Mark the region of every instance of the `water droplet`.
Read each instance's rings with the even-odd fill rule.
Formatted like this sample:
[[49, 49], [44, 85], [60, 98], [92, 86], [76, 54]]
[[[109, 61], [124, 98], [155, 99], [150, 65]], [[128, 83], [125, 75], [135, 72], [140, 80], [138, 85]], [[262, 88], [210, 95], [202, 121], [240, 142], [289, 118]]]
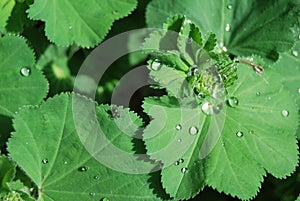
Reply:
[[228, 4], [227, 7], [227, 9], [231, 10], [233, 7], [233, 5], [232, 4]]
[[20, 72], [22, 76], [27, 77], [29, 77], [31, 73], [31, 69], [26, 67], [22, 67], [24, 68], [21, 68]]
[[65, 160], [63, 164], [66, 165], [69, 163], [66, 161]]
[[47, 164], [49, 162], [48, 159], [43, 159], [42, 162], [43, 164]]
[[254, 134], [254, 130], [250, 130], [249, 132], [250, 134]]
[[184, 21], [184, 25], [191, 24], [192, 23], [191, 20], [187, 19]]
[[180, 160], [179, 158], [179, 163], [183, 163], [184, 161], [185, 160], [181, 158]]
[[69, 28], [70, 31], [73, 27], [71, 25], [67, 28]]
[[192, 38], [187, 38], [186, 41], [187, 44], [192, 44], [193, 40]]
[[88, 169], [88, 167], [84, 166], [81, 167], [77, 169], [81, 172], [86, 172]]
[[293, 50], [292, 53], [293, 56], [297, 57], [299, 53], [298, 52], [297, 50]]
[[201, 93], [198, 93], [197, 97], [200, 99], [204, 99], [205, 98], [205, 94], [200, 92]]
[[236, 133], [237, 138], [238, 137], [242, 137], [243, 136], [243, 132], [240, 131]]
[[176, 130], [181, 130], [182, 128], [183, 127], [179, 124], [178, 124], [175, 126]]
[[269, 96], [268, 99], [269, 101], [273, 98]]
[[228, 105], [231, 107], [237, 107], [239, 103], [238, 99], [234, 97], [230, 97], [227, 101]]
[[298, 93], [300, 93], [300, 88], [298, 88]]
[[198, 128], [194, 126], [192, 126], [191, 128], [190, 126], [189, 133], [192, 135], [196, 135], [198, 132]]
[[206, 102], [202, 105], [202, 112], [206, 114], [207, 115], [212, 115], [220, 113], [221, 109], [222, 109], [222, 105], [221, 104], [219, 105], [213, 105], [212, 103]]
[[103, 200], [100, 201], [110, 201], [109, 198], [105, 198], [107, 197], [101, 199]]
[[179, 161], [177, 161], [174, 163], [176, 167], [177, 166], [180, 164]]
[[90, 196], [94, 196], [97, 195], [93, 192], [89, 193]]
[[181, 172], [185, 174], [186, 173], [188, 172], [188, 169], [185, 167], [181, 169]]
[[221, 147], [225, 147], [225, 143], [220, 144], [223, 146]]
[[198, 75], [199, 74], [199, 70], [197, 66], [198, 65], [192, 65], [190, 68], [188, 73], [187, 74], [188, 77], [195, 76], [193, 75]]
[[181, 142], [182, 142], [182, 139], [181, 138], [176, 141]]
[[226, 24], [225, 29], [225, 31], [229, 32], [231, 28], [230, 25], [231, 24]]
[[151, 69], [155, 71], [159, 70], [161, 68], [161, 64], [159, 60], [157, 59], [155, 59], [151, 64]]
[[226, 52], [228, 51], [225, 45], [224, 47], [223, 45], [222, 49], [225, 53]]
[[261, 95], [261, 92], [256, 92], [256, 95], [259, 96]]
[[30, 188], [29, 191], [32, 193], [34, 190], [34, 188]]
[[120, 12], [118, 10], [114, 10], [112, 13], [115, 15], [116, 15]]
[[100, 178], [100, 176], [99, 175], [95, 175], [94, 178], [95, 180], [99, 180]]
[[287, 110], [282, 110], [282, 112], [281, 113], [283, 117], [288, 117], [289, 113], [289, 111]]

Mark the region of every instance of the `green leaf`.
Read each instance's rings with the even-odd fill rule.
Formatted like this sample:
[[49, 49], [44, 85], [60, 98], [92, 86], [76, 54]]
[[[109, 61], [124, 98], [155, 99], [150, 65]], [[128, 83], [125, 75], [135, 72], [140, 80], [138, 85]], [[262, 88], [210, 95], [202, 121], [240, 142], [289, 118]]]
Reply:
[[[198, 193], [203, 187], [204, 183], [220, 191], [245, 200], [252, 198], [256, 195], [265, 174], [265, 171], [278, 178], [284, 178], [293, 172], [298, 162], [298, 152], [295, 134], [298, 116], [295, 102], [288, 92], [283, 89], [277, 74], [268, 68], [262, 76], [255, 73], [250, 65], [239, 64], [238, 73], [239, 79], [228, 89], [227, 102], [223, 104], [221, 111], [210, 116], [205, 116], [205, 104], [210, 100], [205, 100], [198, 106], [187, 104], [181, 99], [176, 100], [165, 97], [159, 99], [151, 98], [146, 100], [143, 106], [145, 110], [153, 119], [144, 132], [145, 143], [149, 154], [151, 158], [162, 161], [166, 166], [162, 171], [162, 183], [168, 193], [177, 199], [188, 199]], [[191, 129], [198, 132], [191, 136]], [[192, 181], [191, 178], [199, 178]]]
[[295, 35], [291, 29], [297, 22], [296, 14], [299, 9], [299, 4], [292, 0], [278, 0], [274, 1], [268, 0], [266, 1], [252, 0], [242, 2], [238, 0], [215, 0], [209, 1], [203, 0], [179, 1], [181, 0], [167, 1], [153, 0], [148, 6], [146, 14], [146, 19], [149, 26], [154, 27], [161, 26], [166, 19], [170, 16], [181, 14], [185, 16], [197, 25], [202, 33], [210, 32], [215, 33], [219, 42], [219, 47], [221, 51], [225, 51], [237, 55], [246, 55], [258, 54], [267, 59], [273, 51], [277, 51], [281, 52], [289, 50], [294, 45]]
[[[151, 190], [147, 181], [150, 175], [144, 174], [126, 174], [126, 171], [132, 172], [140, 170], [132, 164], [140, 163], [148, 167], [146, 162], [140, 161], [135, 157], [121, 158], [111, 149], [106, 148], [113, 146], [132, 156], [133, 145], [132, 138], [138, 128], [142, 123], [138, 117], [133, 113], [121, 108], [115, 108], [114, 113], [118, 112], [117, 118], [111, 118], [112, 107], [104, 105], [95, 107], [95, 103], [89, 101], [77, 95], [70, 95], [62, 94], [48, 100], [38, 108], [27, 108], [20, 111], [16, 116], [14, 122], [15, 132], [9, 141], [8, 148], [11, 156], [33, 181], [38, 186], [39, 192], [39, 200], [72, 200], [76, 201], [89, 200], [99, 200], [105, 198], [112, 200], [150, 200], [161, 200]], [[124, 173], [111, 169], [103, 163], [103, 159], [114, 167], [120, 168]], [[99, 132], [98, 125], [104, 133], [104, 137]]]
[[0, 0], [0, 33], [3, 32], [7, 24], [7, 20], [8, 20], [15, 5], [15, 0]]
[[[286, 90], [290, 92], [290, 93], [295, 99], [298, 105], [298, 108], [300, 108], [300, 75], [300, 41], [297, 41], [296, 46], [289, 52], [285, 53], [281, 55], [281, 59], [274, 66], [275, 71], [279, 74]], [[297, 130], [298, 138], [300, 138], [300, 127], [298, 127], [298, 132]], [[300, 112], [299, 110], [299, 114], [300, 116]]]
[[30, 6], [29, 13], [29, 18], [36, 20], [41, 20], [46, 23], [45, 32], [50, 41], [52, 41], [59, 45], [67, 46], [74, 43], [83, 47], [93, 47], [103, 40], [115, 20], [119, 19], [127, 15], [136, 7], [137, 1], [135, 0], [127, 0], [123, 1], [117, 0], [111, 1], [105, 0], [81, 1], [59, 0], [37, 0]]
[[297, 199], [296, 200], [296, 201], [300, 201], [300, 194]]
[[[143, 106], [146, 113], [151, 116], [152, 120], [145, 130], [143, 135], [148, 154], [154, 159], [161, 160], [165, 166], [162, 170], [162, 180], [163, 186], [169, 194], [177, 200], [180, 199], [188, 199], [201, 191], [205, 184], [205, 177], [202, 169], [202, 165], [196, 162], [198, 159], [199, 149], [202, 142], [199, 138], [203, 135], [190, 135], [188, 132], [190, 128], [196, 126], [201, 131], [204, 126], [203, 123], [205, 122], [206, 116], [197, 108], [182, 108], [175, 98], [170, 98], [165, 96], [159, 99], [157, 98], [147, 98], [144, 102]], [[185, 168], [189, 171], [184, 174]]]
[[22, 33], [23, 31], [24, 25], [26, 25], [33, 22], [28, 19], [26, 11], [29, 7], [29, 2], [31, 5], [32, 1], [33, 0], [28, 0], [24, 2], [19, 2], [17, 1], [12, 11], [12, 13], [9, 19], [8, 19], [6, 28], [8, 32], [18, 33]]
[[35, 105], [40, 103], [46, 95], [48, 90], [48, 84], [45, 78], [40, 71], [35, 68], [35, 60], [33, 51], [30, 49], [23, 38], [15, 36], [5, 36], [0, 39], [0, 94], [1, 92], [0, 101], [0, 114], [6, 115], [11, 117], [21, 106], [26, 105]]
[[0, 180], [1, 184], [0, 186], [0, 190], [1, 194], [3, 192], [9, 191], [8, 183], [12, 181], [14, 179], [16, 172], [16, 167], [15, 163], [10, 160], [5, 156], [0, 156]]

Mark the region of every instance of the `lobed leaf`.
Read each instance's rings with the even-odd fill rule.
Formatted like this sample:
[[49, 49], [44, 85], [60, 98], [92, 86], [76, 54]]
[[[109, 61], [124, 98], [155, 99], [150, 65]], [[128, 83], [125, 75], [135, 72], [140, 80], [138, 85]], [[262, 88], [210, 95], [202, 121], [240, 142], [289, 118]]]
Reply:
[[33, 51], [30, 49], [26, 43], [26, 40], [20, 37], [14, 36], [5, 36], [0, 39], [0, 89], [0, 114], [11, 117], [21, 106], [26, 105], [35, 105], [40, 103], [46, 95], [48, 90], [48, 84], [45, 78], [40, 71], [35, 68], [35, 60]]
[[[154, 98], [146, 99], [143, 105], [145, 110], [153, 119], [144, 131], [144, 138], [148, 153], [153, 159], [161, 160], [165, 167], [162, 171], [162, 179], [163, 185], [167, 192], [176, 199], [188, 199], [194, 196], [202, 189], [205, 184], [215, 188], [219, 191], [246, 200], [253, 198], [259, 190], [263, 177], [267, 172], [278, 178], [284, 178], [294, 172], [298, 162], [298, 149], [295, 135], [298, 117], [296, 104], [288, 92], [283, 89], [277, 74], [270, 69], [266, 69], [263, 75], [257, 75], [249, 65], [239, 64], [238, 73], [239, 79], [228, 89], [227, 100], [220, 112], [207, 116], [203, 107], [209, 100], [204, 99], [199, 106], [194, 106], [199, 102], [191, 100], [196, 104], [187, 104], [181, 99], [172, 99], [164, 97], [160, 99]], [[193, 128], [195, 133], [190, 133]]]
[[127, 15], [136, 7], [137, 1], [135, 0], [115, 0], [111, 1], [105, 0], [94, 0], [90, 1], [80, 0], [75, 1], [65, 0], [37, 0], [30, 6], [29, 13], [29, 18], [36, 20], [41, 20], [46, 23], [45, 32], [49, 40], [59, 45], [68, 46], [74, 44], [84, 47], [93, 47], [102, 41], [108, 32], [114, 21]]
[[211, 1], [199, 0], [182, 1], [178, 0], [170, 1], [163, 1], [155, 0], [148, 4], [146, 15], [146, 19], [149, 26], [154, 27], [160, 27], [166, 19], [170, 16], [181, 14], [185, 16], [197, 25], [202, 33], [210, 32], [215, 33], [219, 42], [219, 48], [223, 51], [242, 56], [243, 55], [249, 56], [253, 54], [258, 54], [266, 58], [272, 58], [275, 51], [283, 52], [289, 50], [293, 45], [295, 40], [295, 36], [291, 28], [298, 23], [297, 14], [299, 10], [299, 4], [292, 0], [279, 0], [273, 1], [269, 0], [265, 1], [253, 0], [241, 2], [237, 0], [232, 1], [230, 0], [215, 0]]
[[[133, 154], [133, 148], [132, 138], [138, 127], [142, 125], [141, 121], [135, 114], [121, 108], [117, 108], [119, 116], [113, 119], [109, 111], [113, 108], [105, 105], [95, 107], [95, 103], [87, 100], [77, 95], [62, 94], [48, 100], [38, 108], [27, 108], [20, 111], [16, 116], [14, 123], [15, 130], [8, 144], [8, 149], [11, 156], [33, 181], [38, 186], [39, 192], [39, 200], [74, 200], [74, 201], [107, 199], [112, 200], [154, 200], [161, 200], [152, 191], [146, 181], [150, 178], [147, 174], [129, 174], [123, 173], [126, 171], [132, 172], [132, 163], [139, 162], [143, 164], [147, 167], [147, 163], [140, 161], [135, 157], [127, 159], [125, 157], [121, 162], [119, 157], [114, 153], [114, 149], [107, 149], [113, 146], [129, 154]], [[112, 164], [114, 168], [121, 168], [124, 172], [119, 172], [103, 163], [103, 159]], [[105, 136], [100, 135], [97, 125], [104, 132]], [[94, 114], [90, 107], [96, 109]]]

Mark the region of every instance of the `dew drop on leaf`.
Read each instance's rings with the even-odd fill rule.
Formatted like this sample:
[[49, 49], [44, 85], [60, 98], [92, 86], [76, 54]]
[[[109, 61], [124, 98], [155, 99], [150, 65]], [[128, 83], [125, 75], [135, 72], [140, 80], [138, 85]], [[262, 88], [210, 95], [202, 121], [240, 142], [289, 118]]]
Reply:
[[105, 198], [107, 197], [103, 198], [102, 197], [101, 201], [110, 201], [109, 198]]
[[88, 169], [88, 167], [84, 166], [81, 167], [77, 169], [81, 172], [86, 172]]
[[178, 124], [175, 126], [176, 130], [181, 130], [182, 128], [183, 127], [179, 124]]
[[216, 106], [211, 103], [207, 102], [206, 102], [202, 105], [202, 109], [201, 107], [203, 113], [207, 115], [212, 115], [217, 114], [221, 111], [222, 105], [218, 105]]
[[223, 146], [221, 147], [225, 147], [225, 143], [220, 144]]
[[89, 193], [89, 195], [93, 197], [93, 196], [97, 195], [93, 192]]
[[192, 126], [191, 128], [190, 126], [189, 133], [192, 135], [196, 135], [198, 132], [198, 128], [194, 126]]
[[228, 105], [231, 107], [237, 107], [239, 103], [238, 99], [234, 97], [230, 97], [227, 101]]
[[66, 165], [69, 163], [66, 161], [65, 160], [63, 164]]
[[300, 93], [300, 88], [298, 88], [298, 93]]
[[192, 38], [187, 38], [186, 41], [187, 44], [192, 44], [193, 40]]
[[94, 178], [95, 180], [99, 180], [100, 178], [100, 176], [99, 175], [95, 175]]
[[230, 24], [226, 24], [225, 29], [225, 31], [229, 32], [231, 29], [231, 28]]
[[231, 10], [233, 7], [233, 5], [232, 4], [228, 4], [227, 7], [227, 9]]
[[29, 77], [31, 73], [31, 69], [26, 67], [22, 67], [24, 68], [21, 68], [20, 72], [22, 76], [27, 77]]
[[190, 21], [192, 20], [187, 19], [185, 19], [184, 24], [185, 25], [193, 23]]
[[188, 77], [194, 76], [199, 74], [199, 70], [197, 66], [198, 65], [192, 65], [190, 68], [188, 73], [187, 74]]
[[254, 130], [250, 130], [249, 132], [250, 134], [254, 134]]
[[294, 50], [293, 49], [292, 54], [293, 56], [297, 57], [299, 55], [298, 51]]
[[259, 96], [261, 95], [261, 92], [256, 92], [256, 95]]
[[286, 110], [282, 110], [282, 112], [281, 113], [283, 117], [288, 117], [289, 113], [290, 112]]
[[174, 163], [176, 167], [177, 166], [180, 164], [179, 161], [177, 161]]
[[182, 142], [182, 139], [181, 138], [176, 141], [181, 142]]
[[205, 94], [200, 92], [201, 93], [198, 93], [197, 97], [200, 99], [204, 99], [205, 98]]
[[179, 163], [183, 163], [184, 161], [185, 160], [181, 158], [180, 160], [179, 158]]
[[181, 172], [185, 174], [186, 173], [188, 172], [188, 169], [185, 167], [181, 169]]
[[240, 131], [236, 133], [237, 138], [238, 137], [242, 137], [244, 135], [243, 132]]
[[42, 162], [43, 164], [47, 164], [49, 162], [48, 159], [43, 159]]
[[155, 71], [159, 70], [161, 68], [161, 64], [159, 60], [157, 59], [155, 59], [151, 64], [151, 69]]
[[118, 10], [116, 10], [112, 11], [113, 14], [116, 15], [119, 13]]

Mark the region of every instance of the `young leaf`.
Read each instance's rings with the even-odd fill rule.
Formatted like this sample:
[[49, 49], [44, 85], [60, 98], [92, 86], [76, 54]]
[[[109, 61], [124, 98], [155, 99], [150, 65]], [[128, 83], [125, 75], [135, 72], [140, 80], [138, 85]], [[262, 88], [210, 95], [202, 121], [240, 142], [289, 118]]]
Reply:
[[182, 2], [181, 0], [167, 1], [153, 0], [148, 6], [146, 16], [147, 22], [149, 26], [154, 27], [160, 26], [168, 17], [179, 14], [184, 15], [198, 26], [201, 32], [205, 33], [209, 31], [216, 34], [217, 38], [220, 42], [219, 46], [221, 50], [237, 55], [247, 55], [258, 54], [266, 58], [270, 57], [272, 52], [277, 51], [282, 52], [290, 49], [294, 43], [295, 37], [291, 29], [297, 22], [297, 12], [299, 9], [299, 4], [292, 0], [261, 1], [257, 0], [242, 1], [236, 0], [232, 1], [226, 0], [221, 1], [217, 0], [208, 1], [202, 0], [194, 0]]
[[15, 36], [5, 36], [0, 39], [0, 94], [1, 92], [0, 101], [0, 114], [8, 116], [12, 116], [21, 106], [26, 105], [35, 105], [40, 103], [46, 95], [48, 90], [48, 84], [45, 78], [40, 71], [35, 68], [35, 60], [33, 51], [30, 49], [23, 38]]
[[82, 1], [56, 0], [37, 0], [30, 6], [29, 13], [29, 18], [36, 20], [41, 20], [46, 23], [45, 32], [48, 38], [55, 43], [59, 45], [68, 46], [74, 44], [84, 47], [93, 47], [103, 40], [115, 20], [119, 19], [127, 15], [136, 7], [137, 1], [135, 0], [121, 0], [110, 1], [106, 0]]
[[[153, 159], [160, 160], [167, 166], [162, 170], [162, 182], [168, 193], [177, 199], [187, 199], [193, 196], [203, 188], [204, 183], [218, 190], [246, 200], [255, 196], [266, 171], [279, 179], [289, 175], [294, 171], [298, 161], [297, 141], [295, 135], [298, 117], [295, 102], [288, 92], [284, 91], [277, 74], [269, 69], [261, 76], [257, 75], [250, 66], [240, 63], [238, 71], [239, 78], [232, 86], [228, 88], [227, 103], [211, 116], [205, 116], [207, 103], [205, 99], [201, 105], [191, 108], [187, 107], [182, 99], [175, 101], [171, 99], [147, 99], [144, 104], [145, 110], [153, 119], [144, 132], [145, 143], [149, 154]], [[191, 178], [199, 178], [191, 184]]]
[[[119, 201], [128, 200], [137, 200], [150, 201], [161, 200], [149, 189], [149, 185], [146, 181], [150, 177], [146, 174], [126, 174], [110, 168], [101, 162], [106, 161], [125, 171], [133, 172], [136, 167], [131, 166], [136, 161], [145, 164], [147, 167], [147, 163], [138, 160], [134, 157], [129, 160], [126, 158], [118, 158], [112, 149], [107, 150], [107, 147], [114, 146], [124, 151], [129, 154], [133, 154], [132, 150], [133, 148], [132, 137], [142, 124], [139, 118], [135, 114], [121, 108], [117, 108], [118, 114], [114, 119], [110, 111], [111, 107], [103, 105], [95, 107], [95, 103], [91, 102], [77, 95], [70, 95], [62, 94], [48, 100], [38, 108], [25, 108], [18, 113], [14, 121], [15, 132], [9, 141], [8, 148], [11, 156], [33, 181], [39, 187], [39, 200], [74, 200], [74, 201], [107, 199]], [[106, 136], [99, 135], [98, 125], [105, 135]], [[95, 113], [91, 112], [91, 107], [95, 109]]]

